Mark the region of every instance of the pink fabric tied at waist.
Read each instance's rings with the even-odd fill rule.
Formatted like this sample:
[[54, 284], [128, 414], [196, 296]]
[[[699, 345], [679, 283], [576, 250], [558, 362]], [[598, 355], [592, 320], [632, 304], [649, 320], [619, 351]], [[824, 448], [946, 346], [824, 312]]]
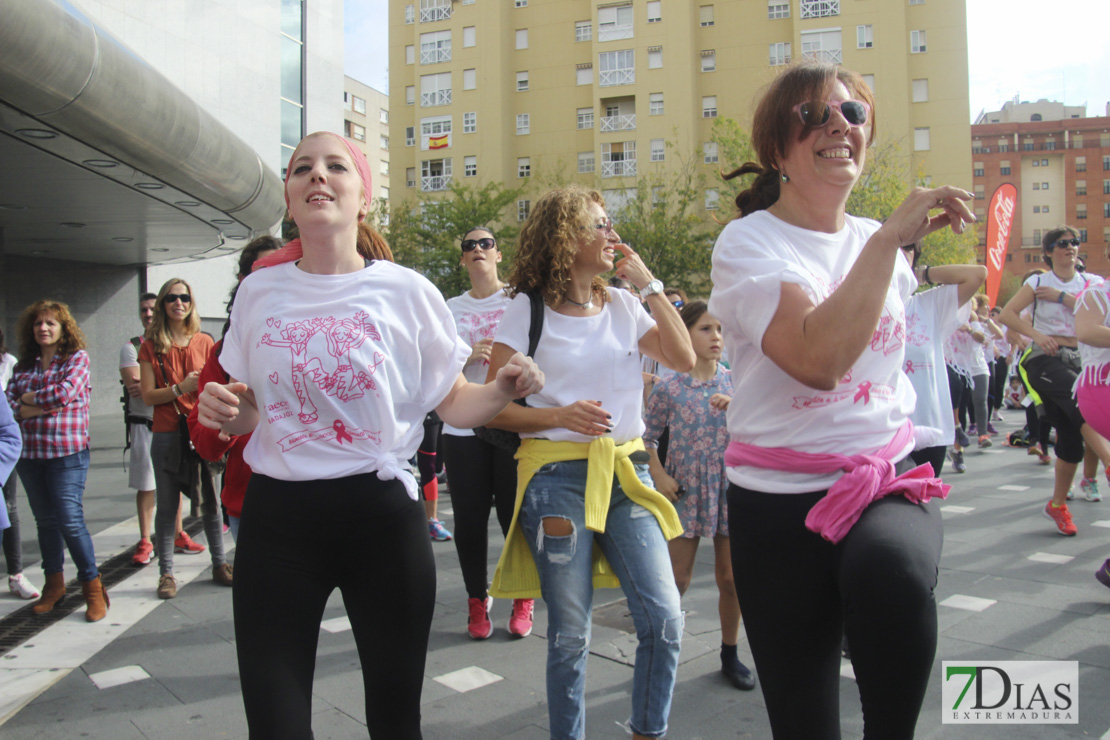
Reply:
[[873, 455], [812, 454], [785, 448], [765, 448], [734, 441], [729, 444], [725, 454], [725, 465], [731, 467], [743, 465], [773, 470], [820, 474], [844, 470], [845, 474], [830, 487], [825, 497], [811, 508], [806, 518], [806, 527], [835, 545], [842, 540], [873, 501], [898, 492], [913, 503], [925, 503], [934, 498], [945, 499], [951, 487], [934, 477], [931, 465], [923, 464], [899, 476], [895, 476], [895, 464], [889, 459], [902, 450], [913, 437], [913, 423], [907, 422], [895, 435], [893, 440]]

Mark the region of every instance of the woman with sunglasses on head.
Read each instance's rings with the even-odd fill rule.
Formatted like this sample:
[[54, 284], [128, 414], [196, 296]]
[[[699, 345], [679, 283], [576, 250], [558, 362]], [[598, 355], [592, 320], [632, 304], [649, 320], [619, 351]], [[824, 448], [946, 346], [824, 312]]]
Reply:
[[[623, 588], [639, 639], [633, 676], [630, 730], [635, 738], [662, 737], [666, 732], [683, 624], [675, 581], [659, 577], [671, 569], [666, 542], [682, 532], [671, 502], [652, 488], [643, 443], [641, 352], [682, 373], [695, 364], [690, 338], [678, 314], [663, 294], [664, 288], [630, 246], [621, 243], [598, 192], [574, 185], [549, 191], [536, 202], [521, 231], [510, 285], [511, 300], [497, 329], [488, 371], [492, 376], [514, 352], [528, 349], [533, 294], [542, 298], [543, 323], [535, 355], [547, 375], [547, 386], [524, 406], [509, 405], [490, 425], [520, 433], [516, 509], [491, 591], [494, 596], [544, 599], [548, 617], [547, 695], [552, 739], [579, 740], [585, 736], [585, 678], [594, 587]], [[650, 316], [630, 292], [607, 287], [600, 276], [615, 268], [618, 276], [630, 280], [651, 308]]]
[[858, 74], [834, 65], [804, 62], [786, 70], [767, 88], [753, 116], [752, 142], [760, 163], [747, 163], [728, 176], [758, 175], [736, 200], [741, 214], [724, 228], [713, 250], [711, 313], [721, 320], [736, 391], [726, 414], [731, 441], [725, 455], [734, 580], [775, 738], [838, 738], [841, 637], [846, 634], [861, 696], [866, 737], [911, 738], [932, 668], [937, 638], [935, 587], [942, 540], [941, 516], [931, 498], [947, 494], [926, 464], [897, 477], [912, 466], [914, 393], [903, 370], [905, 331], [904, 302], [916, 284], [900, 249], [943, 227], [959, 232], [975, 218], [966, 203], [973, 195], [957, 187], [915, 188], [883, 224], [845, 214], [845, 204], [862, 170], [875, 129], [871, 90]]
[[[286, 204], [301, 237], [255, 265], [255, 272], [241, 283], [220, 359], [232, 382], [205, 384], [198, 416], [201, 423], [226, 435], [254, 432], [243, 453], [253, 472], [244, 501], [236, 556], [234, 620], [243, 698], [252, 739], [312, 738], [312, 686], [321, 618], [332, 590], [341, 590], [362, 665], [366, 722], [371, 738], [420, 739], [420, 698], [435, 595], [435, 567], [423, 504], [407, 464], [421, 443], [425, 415], [434, 408], [444, 421], [462, 429], [483, 424], [514, 398], [542, 387], [542, 375], [528, 358], [514, 357], [491, 384], [469, 384], [460, 372], [472, 349], [458, 338], [443, 298], [429, 280], [393, 262], [387, 244], [364, 220], [370, 209], [371, 178], [365, 157], [352, 143], [334, 133], [320, 132], [304, 137], [291, 156], [285, 184]], [[292, 594], [275, 610], [273, 594]]]
[[[1032, 339], [1032, 343], [1019, 361], [1019, 368], [1039, 408], [1038, 412], [1057, 430], [1054, 494], [1042, 513], [1055, 524], [1060, 534], [1073, 537], [1078, 531], [1067, 504], [1078, 467], [1084, 458], [1085, 446], [1105, 463], [1110, 463], [1110, 443], [1086, 422], [1072, 393], [1082, 367], [1076, 332], [1075, 310], [1078, 294], [1103, 282], [1098, 276], [1078, 272], [1076, 268], [1080, 243], [1078, 230], [1066, 225], [1047, 231], [1042, 241], [1043, 258], [1051, 271], [1030, 277], [1003, 308], [999, 319], [1002, 324]], [[1031, 321], [1019, 316], [1027, 308], [1031, 308]]]
[[221, 512], [209, 469], [198, 460], [182, 459], [185, 447], [191, 443], [181, 421], [187, 418], [198, 401], [198, 379], [214, 342], [211, 336], [200, 331], [200, 317], [189, 284], [177, 277], [165, 281], [158, 294], [153, 317], [138, 355], [143, 402], [154, 409], [151, 457], [154, 466], [156, 491], [155, 546], [159, 564], [158, 596], [164, 600], [177, 596], [177, 582], [173, 575], [174, 553], [199, 554], [205, 547], [194, 542], [180, 527], [181, 494], [200, 502], [202, 519], [213, 566], [213, 580], [221, 585], [232, 587], [232, 569], [225, 557]]
[[89, 409], [90, 387], [89, 361], [84, 336], [65, 303], [43, 299], [27, 307], [18, 320], [16, 331], [19, 343], [18, 362], [6, 389], [6, 399], [23, 433], [23, 450], [16, 468], [35, 518], [46, 581], [40, 599], [31, 607], [35, 614], [47, 614], [67, 596], [63, 567], [66, 548], [74, 562], [87, 606], [85, 620], [93, 623], [105, 618], [110, 602], [99, 575], [92, 540], [84, 520], [83, 497], [89, 464]]
[[[493, 627], [489, 614], [492, 602], [488, 594], [488, 524], [491, 508], [495, 509], [498, 522], [503, 534], [507, 534], [512, 517], [516, 491], [516, 466], [514, 452], [481, 439], [470, 429], [445, 426], [442, 446], [454, 513], [456, 547], [468, 597], [468, 634], [473, 640], [486, 639], [492, 635]], [[491, 229], [477, 226], [462, 236], [460, 264], [466, 269], [472, 286], [470, 290], [447, 301], [459, 335], [472, 349], [462, 372], [470, 382], [485, 382], [497, 326], [510, 300], [496, 268], [503, 258]], [[534, 599], [520, 598], [513, 601], [508, 630], [512, 637], [524, 637], [531, 633]]]

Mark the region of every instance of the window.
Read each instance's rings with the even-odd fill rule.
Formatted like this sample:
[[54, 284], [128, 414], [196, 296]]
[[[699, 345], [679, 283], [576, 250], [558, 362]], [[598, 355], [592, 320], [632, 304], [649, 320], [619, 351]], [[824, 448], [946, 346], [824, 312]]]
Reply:
[[516, 115], [516, 131], [517, 135], [526, 135], [530, 133], [530, 114], [525, 113]]
[[386, 160], [382, 160], [380, 163], [380, 171], [382, 175], [388, 177], [389, 173], [389, 162]]
[[[1034, 150], [1034, 143], [1031, 140], [1023, 142], [1022, 147], [1023, 151], [1030, 151]], [[1034, 160], [1034, 166], [1037, 166], [1039, 164], [1039, 160]]]
[[420, 120], [421, 136], [420, 148], [425, 151], [445, 148], [452, 146], [452, 116], [447, 115], [424, 118]]
[[575, 42], [588, 42], [592, 40], [592, 21], [586, 20], [588, 21], [577, 21], [575, 24]]
[[663, 139], [652, 139], [650, 143], [650, 161], [655, 162], [660, 162], [665, 160], [665, 144]]
[[420, 64], [432, 64], [442, 62], [447, 62], [451, 60], [451, 34], [449, 30], [420, 34]]
[[[622, 51], [602, 52], [599, 56], [599, 86], [612, 86], [630, 84], [635, 83], [634, 62], [634, 53], [631, 49]], [[649, 59], [651, 54], [649, 50]]]
[[873, 48], [873, 26], [869, 24], [867, 25], [857, 25], [857, 48], [862, 49], [869, 48]]
[[[1087, 242], [1087, 229], [1080, 229], [1080, 234], [1079, 238], [1081, 243]], [[1087, 257], [1084, 253], [1084, 255], [1080, 255], [1083, 260], [1086, 261]]]
[[1044, 147], [1045, 150], [1056, 150], [1056, 142], [1053, 140], [1046, 140]]
[[926, 53], [926, 30], [912, 30], [910, 36], [911, 53]]
[[714, 5], [703, 5], [699, 7], [699, 21], [701, 27], [709, 27], [714, 25]]
[[716, 96], [704, 96], [702, 99], [702, 118], [713, 118], [717, 117], [717, 101]]
[[526, 157], [522, 157], [517, 159], [518, 172], [517, 177], [522, 178], [530, 177], [531, 172], [530, 169], [530, 158]]
[[593, 151], [583, 152], [578, 153], [578, 173], [582, 174], [593, 173], [595, 170], [595, 155]]
[[576, 85], [593, 85], [593, 74], [592, 63], [587, 63], [578, 65], [576, 66]]
[[1047, 182], [1042, 182], [1041, 185], [1041, 189], [1044, 190], [1049, 190], [1049, 183]]
[[980, 162], [974, 162], [973, 165], [973, 176], [978, 177], [985, 176], [985, 170], [984, 163]]
[[529, 75], [528, 71], [524, 71], [516, 73], [516, 90], [519, 92], [529, 90]]
[[353, 96], [353, 107], [355, 113], [364, 114], [366, 113], [366, 102], [364, 99], [357, 96]]
[[452, 170], [452, 158], [428, 160], [421, 160], [421, 191], [428, 192], [447, 190], [451, 182]]
[[663, 93], [650, 93], [649, 98], [649, 116], [664, 115], [664, 100]]
[[779, 0], [769, 0], [768, 5], [768, 19], [784, 19], [790, 17], [790, 2], [783, 3]]
[[1034, 214], [1038, 214], [1041, 212], [1041, 208], [1042, 207], [1034, 205], [1036, 206], [1033, 206], [1033, 212]]
[[380, 148], [388, 150], [389, 148], [389, 140], [388, 136], [380, 135]]
[[801, 0], [801, 19], [827, 17], [839, 15], [840, 11], [840, 4], [839, 0]]
[[663, 186], [653, 186], [651, 190], [651, 202], [653, 208], [665, 204], [665, 194]]
[[718, 146], [716, 142], [705, 142], [703, 145], [703, 162], [707, 164], [713, 164], [718, 163]]
[[1077, 156], [1075, 160], [1075, 172], [1086, 172], [1086, 165], [1085, 156]]
[[873, 93], [875, 90], [875, 78], [874, 74], [863, 74], [862, 77], [864, 81], [868, 86], [868, 87]]
[[1103, 203], [1103, 218], [1110, 218], [1110, 203]]
[[389, 188], [383, 186], [380, 190], [381, 194], [380, 197], [384, 200], [389, 200]]
[[461, 4], [464, 5], [471, 5], [475, 4], [476, 0], [462, 0]]
[[[1086, 180], [1077, 180], [1075, 184], [1076, 189], [1075, 194], [1078, 196], [1083, 196], [1087, 195]], [[1104, 193], [1110, 193], [1110, 181], [1104, 180]]]
[[1047, 167], [1048, 165], [1048, 160], [1046, 157], [1045, 159], [1041, 159], [1041, 166], [1043, 167]]
[[1032, 166], [1035, 167], [1039, 167], [1039, 161], [1038, 159], [1034, 159], [1033, 161], [1032, 159]]
[[515, 7], [518, 8], [527, 7], [528, 3], [528, 0], [515, 0]]
[[1040, 229], [1035, 229], [1033, 239], [1035, 245], [1039, 245], [1042, 240], [1042, 233]]
[[661, 0], [649, 0], [647, 3], [647, 24], [661, 22]]
[[350, 137], [359, 141], [365, 141], [365, 127], [360, 125], [348, 122], [350, 131]]
[[405, 127], [405, 147], [415, 146], [415, 127]]
[[999, 144], [997, 151], [1001, 153], [1005, 153], [1010, 151], [1010, 147], [1008, 143], [1003, 142]]
[[415, 98], [415, 86], [406, 86], [405, 90], [406, 96], [406, 104], [410, 105], [414, 104]]
[[463, 134], [476, 133], [476, 112], [463, 112]]
[[985, 189], [983, 184], [977, 184], [972, 187], [974, 187], [974, 195], [975, 199], [985, 199]]
[[1110, 155], [1103, 155], [1103, 170], [1105, 171], [1110, 170]]
[[1032, 183], [1032, 188], [1035, 192], [1036, 191], [1040, 189], [1039, 185], [1041, 184], [1037, 182]]
[[477, 174], [477, 169], [476, 156], [464, 156], [464, 177], [475, 177]]
[[810, 59], [825, 63], [838, 64], [842, 63], [842, 52], [841, 33], [839, 29], [807, 31], [801, 33], [801, 50], [803, 58]]
[[[637, 175], [636, 143], [632, 141], [605, 143], [601, 144], [602, 164], [602, 178], [633, 176]], [[620, 210], [611, 204], [614, 210]]]
[[1042, 213], [1049, 213], [1049, 211], [1050, 207], [1048, 205], [1044, 205], [1043, 207], [1042, 205]]
[[927, 102], [929, 98], [929, 90], [928, 79], [916, 79], [912, 81], [912, 102], [916, 103], [921, 102]]
[[1037, 113], [1033, 113], [1035, 114], [1031, 114], [1030, 119], [1031, 122], [1039, 121], [1043, 120], [1042, 115], [1043, 114]]
[[463, 28], [463, 47], [472, 47], [476, 46], [476, 27], [472, 26]]
[[530, 213], [530, 200], [517, 200], [517, 218], [520, 223], [527, 219]]
[[344, 100], [344, 110], [348, 111], [352, 111], [352, 96], [349, 92], [344, 92], [343, 96]]
[[599, 30], [598, 39], [601, 42], [631, 38], [633, 37], [633, 4], [629, 3], [621, 5], [598, 8], [598, 26]]
[[715, 55], [715, 50], [701, 51], [701, 72], [712, 72], [716, 70]]
[[380, 109], [379, 115], [379, 119], [380, 123], [387, 124], [389, 123], [388, 110], [386, 109]]
[[463, 69], [463, 90], [472, 90], [476, 89], [476, 68]]
[[404, 24], [410, 24], [414, 23], [415, 19], [415, 6], [410, 4], [404, 7]]
[[925, 2], [925, 0], [909, 0], [909, 5], [923, 5]]
[[413, 188], [416, 184], [416, 172], [415, 168], [406, 168], [406, 187]]
[[451, 5], [451, 0], [420, 0], [420, 22], [423, 23], [450, 19], [452, 10]]
[[705, 199], [705, 210], [715, 210], [718, 208], [719, 196], [719, 190], [716, 188], [711, 188], [706, 190]]
[[770, 43], [769, 48], [770, 66], [781, 66], [789, 64], [792, 58], [791, 53], [791, 42]]
[[1087, 217], [1087, 208], [1086, 204], [1076, 204], [1077, 211], [1076, 216], [1077, 220], [1085, 220]]
[[421, 85], [421, 107], [431, 107], [450, 104], [452, 99], [451, 76], [450, 72], [438, 73], [440, 74], [424, 75], [420, 77]]
[[515, 47], [517, 50], [528, 49], [528, 29], [517, 29], [515, 35]]
[[927, 126], [923, 128], [914, 128], [914, 151], [926, 151], [930, 149], [930, 130]]
[[663, 64], [663, 51], [661, 46], [648, 47], [648, 68], [653, 69], [662, 68]]
[[1110, 180], [1105, 180], [1104, 178], [1103, 185], [1103, 194], [1110, 194]]

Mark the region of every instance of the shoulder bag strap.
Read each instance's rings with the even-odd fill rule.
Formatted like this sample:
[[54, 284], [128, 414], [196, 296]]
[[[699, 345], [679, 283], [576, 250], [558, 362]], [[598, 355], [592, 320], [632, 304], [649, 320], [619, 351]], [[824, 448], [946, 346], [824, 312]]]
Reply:
[[[163, 353], [155, 352], [154, 354], [158, 361], [162, 376], [164, 387], [170, 388], [170, 384], [168, 380], [168, 376], [164, 364]], [[183, 415], [180, 409], [176, 403], [176, 398], [172, 402], [172, 403], [179, 416]]]

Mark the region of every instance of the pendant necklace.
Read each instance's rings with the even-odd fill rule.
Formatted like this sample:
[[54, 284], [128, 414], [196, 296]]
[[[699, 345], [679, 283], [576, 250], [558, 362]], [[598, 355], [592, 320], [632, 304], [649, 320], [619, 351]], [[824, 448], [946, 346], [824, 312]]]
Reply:
[[588, 310], [592, 309], [594, 305], [592, 301], [592, 291], [591, 296], [586, 302], [582, 303], [575, 301], [564, 294], [564, 300], [583, 309]]

